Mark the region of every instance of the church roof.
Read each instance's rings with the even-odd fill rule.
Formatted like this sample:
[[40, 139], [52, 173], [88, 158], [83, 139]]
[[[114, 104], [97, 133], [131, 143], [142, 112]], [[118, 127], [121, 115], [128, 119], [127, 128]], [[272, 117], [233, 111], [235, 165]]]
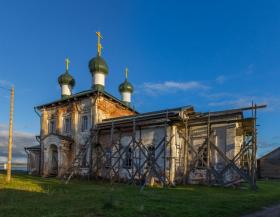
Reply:
[[115, 97], [107, 92], [103, 90], [104, 91], [90, 89], [85, 91], [79, 92], [68, 97], [63, 99], [61, 99], [44, 104], [36, 106], [35, 107], [36, 109], [40, 109], [57, 105], [59, 104], [68, 103], [71, 101], [74, 101], [78, 99], [83, 98], [99, 93], [108, 98], [118, 103], [132, 111], [138, 113], [136, 110], [127, 105], [119, 99]]
[[195, 126], [206, 125], [210, 116], [212, 124], [227, 123], [235, 123], [243, 119], [243, 111], [249, 108], [243, 108], [212, 112], [211, 113], [207, 112], [195, 112], [193, 107], [191, 105], [175, 108], [157, 111], [144, 113], [122, 117], [113, 118], [105, 119], [100, 123], [96, 125], [101, 129], [108, 129], [112, 126], [112, 122], [116, 126], [129, 126], [133, 125], [133, 121], [138, 123], [135, 125], [151, 125], [161, 124], [167, 121], [170, 122], [174, 121], [181, 120], [180, 114], [184, 113], [186, 111], [188, 115], [188, 126]]
[[259, 160], [261, 160], [274, 153], [278, 151], [280, 151], [280, 147], [278, 147], [273, 150], [267, 153], [258, 159]]
[[[115, 127], [116, 126], [123, 126], [128, 124], [129, 125], [133, 124], [134, 121], [137, 122], [137, 125], [141, 125], [146, 124], [150, 125], [150, 124], [154, 125], [161, 124], [167, 121], [171, 121], [178, 120], [179, 117], [181, 112], [188, 111], [188, 113], [193, 113], [194, 111], [193, 107], [189, 105], [186, 106], [162, 110], [151, 112], [149, 112], [133, 115], [121, 117], [104, 119], [102, 122], [97, 124], [100, 130], [101, 129], [107, 129], [111, 127], [113, 122]], [[148, 121], [149, 123], [146, 122]]]
[[34, 145], [36, 146], [25, 147], [25, 150], [40, 150], [41, 146], [40, 148], [40, 145]]

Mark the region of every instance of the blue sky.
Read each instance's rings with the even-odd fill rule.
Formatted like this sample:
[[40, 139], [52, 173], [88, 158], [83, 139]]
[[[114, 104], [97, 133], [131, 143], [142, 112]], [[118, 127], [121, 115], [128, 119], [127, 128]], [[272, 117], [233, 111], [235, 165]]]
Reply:
[[[141, 112], [192, 104], [199, 111], [210, 111], [241, 107], [250, 104], [252, 100], [258, 103], [268, 103], [268, 108], [259, 112], [259, 155], [280, 145], [279, 125], [280, 119], [280, 91], [278, 87], [280, 79], [280, 1], [213, 1], [165, 1], [161, 0], [155, 1], [112, 1], [107, 0], [59, 1], [50, 0], [46, 1], [16, 1], [10, 0], [0, 2], [0, 86], [15, 85], [15, 131], [20, 135], [31, 137], [35, 134], [39, 134], [39, 119], [33, 110], [34, 106], [60, 98], [60, 91], [57, 81], [58, 76], [65, 71], [64, 60], [67, 55], [71, 59], [70, 72], [76, 79], [75, 93], [91, 87], [91, 76], [88, 69], [88, 62], [96, 53], [96, 38], [95, 31], [101, 31], [104, 37], [103, 44], [103, 56], [109, 65], [110, 71], [106, 81], [106, 90], [119, 98], [118, 85], [123, 81], [125, 67], [129, 67], [129, 79], [135, 86], [133, 105]], [[0, 129], [5, 129], [8, 123], [9, 107], [8, 93], [0, 88]], [[29, 144], [18, 144], [18, 147], [25, 146]]]

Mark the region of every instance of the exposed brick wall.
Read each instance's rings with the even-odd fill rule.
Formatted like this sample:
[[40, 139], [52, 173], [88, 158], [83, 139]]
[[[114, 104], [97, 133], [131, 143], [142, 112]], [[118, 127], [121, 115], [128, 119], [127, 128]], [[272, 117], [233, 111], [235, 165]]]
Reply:
[[99, 96], [98, 101], [97, 99], [96, 103], [98, 114], [98, 120], [99, 122], [107, 118], [114, 118], [118, 117], [132, 115], [136, 113], [121, 105], [120, 104], [106, 98], [102, 96]]

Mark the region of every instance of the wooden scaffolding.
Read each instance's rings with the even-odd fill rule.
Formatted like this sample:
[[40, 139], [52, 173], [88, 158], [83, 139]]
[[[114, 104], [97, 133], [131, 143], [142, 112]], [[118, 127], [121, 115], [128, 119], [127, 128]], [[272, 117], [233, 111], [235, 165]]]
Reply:
[[[97, 124], [91, 131], [91, 138], [85, 149], [89, 151], [90, 173], [92, 177], [109, 180], [112, 182], [123, 182], [139, 184], [144, 186], [149, 182], [157, 181], [163, 186], [174, 185], [174, 175], [182, 177], [181, 183], [187, 184], [189, 175], [193, 170], [200, 169], [206, 170], [206, 183], [209, 185], [230, 186], [245, 181], [254, 189], [256, 189], [256, 167], [257, 133], [256, 125], [257, 113], [257, 109], [266, 107], [264, 104], [259, 106], [255, 104], [250, 107], [211, 113], [196, 113], [186, 109], [178, 115], [178, 110], [167, 110], [142, 116], [137, 114], [135, 117], [113, 119], [101, 124]], [[242, 126], [239, 133], [243, 135], [243, 142], [238, 152], [231, 158], [213, 142], [213, 125], [222, 124], [232, 124], [240, 123]], [[149, 124], [149, 120], [153, 122], [153, 127], [157, 126], [165, 128], [165, 132], [157, 143], [149, 146], [143, 144], [142, 137], [142, 129]], [[191, 142], [191, 136], [190, 129], [195, 126], [206, 126], [206, 134], [202, 143], [195, 147]], [[251, 117], [247, 118], [241, 117], [238, 119], [218, 119], [212, 117], [226, 115], [233, 112], [241, 112], [252, 110]], [[176, 144], [174, 148], [170, 148], [175, 135], [172, 129], [169, 134], [167, 129], [175, 124], [178, 128], [178, 132], [180, 136], [184, 141], [183, 147]], [[211, 160], [214, 153], [224, 160], [223, 168], [216, 169]], [[110, 134], [110, 141], [105, 146], [100, 143], [99, 138], [102, 133]], [[131, 139], [127, 145], [123, 146], [121, 142], [121, 138], [124, 133], [129, 134]], [[235, 180], [228, 181], [224, 178], [229, 171], [234, 171], [237, 175]], [[82, 157], [86, 157], [86, 153], [83, 153]], [[75, 165], [81, 165], [77, 161]], [[158, 161], [162, 161], [161, 166]], [[125, 171], [126, 175], [122, 175]]]

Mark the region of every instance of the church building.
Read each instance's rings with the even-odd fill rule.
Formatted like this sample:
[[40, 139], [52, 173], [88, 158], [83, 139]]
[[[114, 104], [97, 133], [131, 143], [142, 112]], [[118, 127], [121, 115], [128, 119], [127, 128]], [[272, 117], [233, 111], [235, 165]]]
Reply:
[[265, 106], [252, 105], [251, 107], [213, 112], [197, 112], [192, 105], [185, 105], [181, 107], [145, 113], [139, 113], [132, 106], [133, 85], [128, 81], [128, 69], [124, 70], [126, 75], [123, 83], [119, 85], [120, 100], [106, 91], [105, 79], [109, 74], [109, 67], [101, 55], [101, 33], [97, 32], [98, 39], [97, 48], [97, 56], [92, 58], [89, 62], [89, 70], [92, 76], [92, 81], [90, 89], [77, 93], [72, 93], [76, 82], [69, 70], [69, 58], [66, 59], [66, 71], [58, 77], [58, 82], [61, 88], [61, 99], [34, 107], [40, 117], [41, 127], [40, 134], [37, 138], [39, 145], [25, 148], [28, 155], [28, 173], [35, 175], [40, 175], [44, 177], [56, 176], [69, 182], [72, 177], [87, 177], [128, 183], [172, 185], [184, 183], [196, 183], [228, 186], [245, 180], [253, 186], [255, 185], [256, 149], [256, 115], [252, 111], [252, 117], [245, 117], [244, 112], [248, 110], [254, 111]]

